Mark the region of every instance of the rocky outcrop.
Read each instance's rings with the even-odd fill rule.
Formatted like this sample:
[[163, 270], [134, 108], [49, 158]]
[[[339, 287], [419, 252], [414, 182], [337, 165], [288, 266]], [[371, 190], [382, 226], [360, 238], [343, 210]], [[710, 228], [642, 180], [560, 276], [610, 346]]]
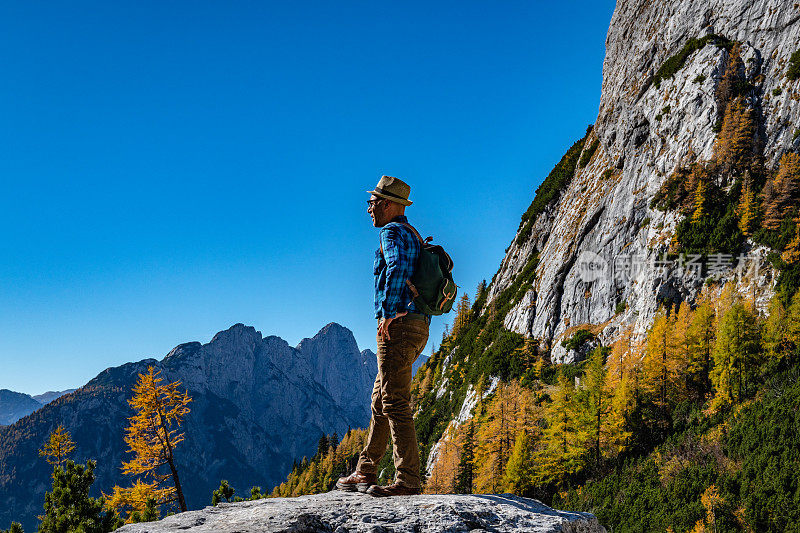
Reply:
[[0, 431], [0, 524], [21, 521], [26, 530], [35, 529], [35, 515], [41, 512], [44, 493], [49, 487], [51, 469], [37, 454], [50, 432], [62, 423], [78, 446], [72, 456], [76, 461], [97, 460], [92, 495], [99, 496], [101, 490], [109, 493], [114, 485], [129, 486], [133, 480], [119, 473], [122, 460], [130, 460], [123, 437], [131, 411], [127, 403], [139, 374], [154, 366], [165, 381], [179, 381], [192, 398], [191, 410], [184, 422], [185, 439], [176, 450], [176, 461], [189, 508], [204, 507], [222, 479], [227, 479], [241, 494], [257, 484], [267, 491], [285, 479], [295, 460], [315, 454], [319, 437], [336, 432], [342, 437], [350, 427], [365, 427], [370, 419], [367, 411], [337, 402], [335, 397], [368, 408], [374, 373], [368, 383], [365, 377], [352, 383], [345, 396], [334, 384], [344, 384], [350, 375], [374, 371], [367, 357], [363, 358], [350, 331], [336, 324], [330, 324], [302, 349], [293, 348], [277, 336], [264, 337], [253, 327], [237, 324], [217, 334], [208, 344], [192, 342], [179, 345], [160, 361], [151, 358], [107, 369], [81, 388], [60, 398]]
[[[715, 92], [731, 54], [724, 48], [707, 44], [692, 52], [673, 76], [659, 81], [653, 77], [667, 60], [677, 54], [689, 39], [715, 34], [740, 43], [744, 82], [752, 87], [746, 104], [759, 115], [758, 142], [768, 168], [774, 168], [783, 152], [800, 147], [800, 138], [794, 133], [800, 124], [800, 82], [786, 78], [789, 57], [800, 47], [800, 4], [778, 0], [685, 0], [670, 2], [618, 0], [607, 36], [600, 107], [594, 127], [583, 148], [586, 166], [578, 165], [573, 178], [559, 196], [535, 218], [529, 238], [515, 237], [490, 288], [489, 301], [510, 285], [535, 253], [540, 254], [533, 286], [505, 317], [506, 328], [543, 340], [555, 362], [569, 362], [575, 355], [559, 348], [563, 336], [580, 325], [595, 325], [604, 344], [614, 339], [623, 327], [632, 326], [635, 335], [641, 335], [651, 323], [660, 301], [693, 301], [704, 281], [687, 279], [673, 263], [662, 268], [657, 262], [668, 249], [679, 218], [676, 213], [651, 209], [650, 202], [665, 180], [687, 156], [702, 161], [711, 159], [716, 135], [714, 129], [721, 110]], [[775, 276], [768, 262], [760, 262], [760, 273], [742, 281], [734, 272], [738, 264], [735, 260], [724, 275], [735, 279], [742, 293], [756, 293], [761, 307], [770, 298]], [[759, 250], [749, 242], [742, 253]], [[625, 266], [632, 259], [635, 269]]]
[[606, 531], [592, 514], [557, 511], [535, 500], [507, 494], [497, 495], [424, 495], [407, 497], [375, 498], [357, 493], [334, 492], [291, 498], [265, 499], [220, 505], [168, 517], [158, 522], [127, 525], [117, 531], [127, 533], [161, 533], [185, 531], [200, 533], [269, 533], [398, 533], [402, 532], [438, 533], [477, 531], [541, 533], [602, 533]]

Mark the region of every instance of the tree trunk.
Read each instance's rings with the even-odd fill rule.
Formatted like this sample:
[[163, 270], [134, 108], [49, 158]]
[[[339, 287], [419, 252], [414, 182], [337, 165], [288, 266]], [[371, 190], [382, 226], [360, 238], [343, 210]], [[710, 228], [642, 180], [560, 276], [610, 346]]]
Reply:
[[188, 510], [181, 487], [176, 469], [174, 463], [172, 456], [170, 455], [168, 462], [172, 475], [178, 497], [178, 501], [181, 512], [185, 512]]
[[185, 512], [188, 510], [182, 490], [174, 461], [172, 446], [169, 436], [169, 429], [167, 426], [164, 415], [159, 409], [159, 415], [165, 434], [165, 441], [167, 449], [167, 458], [174, 484], [177, 493], [179, 506], [181, 512]]

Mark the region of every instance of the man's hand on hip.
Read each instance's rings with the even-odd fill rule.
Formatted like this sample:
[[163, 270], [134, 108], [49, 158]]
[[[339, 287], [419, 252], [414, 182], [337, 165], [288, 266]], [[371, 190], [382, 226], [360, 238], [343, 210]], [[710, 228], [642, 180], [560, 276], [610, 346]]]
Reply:
[[391, 340], [388, 331], [389, 325], [394, 319], [398, 318], [407, 314], [407, 310], [397, 314], [391, 318], [382, 318], [378, 326], [378, 335], [385, 338], [387, 340]]

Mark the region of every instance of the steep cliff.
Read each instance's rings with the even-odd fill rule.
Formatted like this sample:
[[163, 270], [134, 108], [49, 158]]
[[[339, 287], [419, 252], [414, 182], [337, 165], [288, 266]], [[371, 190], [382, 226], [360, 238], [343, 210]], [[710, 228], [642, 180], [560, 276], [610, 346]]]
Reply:
[[[743, 70], [739, 75], [744, 103], [758, 119], [752, 138], [767, 170], [774, 170], [783, 154], [798, 147], [797, 129], [800, 124], [800, 82], [786, 79], [791, 56], [800, 46], [800, 8], [797, 3], [774, 0], [652, 2], [648, 0], [619, 0], [607, 34], [600, 108], [595, 122], [572, 163], [573, 172], [549, 199], [541, 188], [514, 238], [489, 289], [488, 304], [516, 281], [534, 254], [539, 258], [531, 286], [504, 317], [504, 325], [511, 330], [540, 340], [551, 349], [554, 362], [567, 362], [575, 358], [559, 345], [565, 334], [580, 325], [594, 326], [602, 341], [609, 342], [628, 324], [640, 335], [647, 329], [660, 302], [693, 300], [704, 281], [688, 279], [677, 265], [656, 263], [670, 249], [681, 214], [651, 207], [652, 200], [671, 174], [689, 162], [713, 160], [725, 100], [720, 98], [720, 84], [732, 58], [732, 46], [719, 46], [719, 42], [738, 43]], [[771, 265], [763, 260], [765, 253], [748, 240], [738, 251], [732, 250], [734, 262], [718, 275], [736, 277], [737, 253], [756, 254], [761, 258], [759, 275], [739, 282], [743, 292], [754, 289], [749, 284], [755, 280], [761, 306], [770, 296], [775, 274]], [[719, 35], [719, 40], [702, 38]]]
[[[538, 405], [549, 405], [556, 388], [556, 368], [546, 365], [578, 362], [599, 345], [608, 346], [628, 332], [638, 351], [660, 307], [675, 312], [681, 303], [693, 307], [702, 293], [719, 296], [725, 286], [734, 287], [764, 317], [769, 300], [780, 287], [796, 290], [800, 277], [798, 211], [800, 204], [800, 10], [800, 4], [778, 0], [653, 2], [649, 0], [619, 0], [608, 31], [599, 111], [593, 125], [571, 147], [539, 187], [489, 286], [479, 289], [467, 326], [442, 341], [442, 348], [421, 370], [415, 381], [417, 427], [430, 474], [438, 463], [452, 475], [458, 462], [464, 423], [474, 416], [475, 406], [492, 394], [499, 380], [531, 385]], [[506, 414], [481, 414], [486, 427]], [[582, 371], [561, 368], [569, 383]]]

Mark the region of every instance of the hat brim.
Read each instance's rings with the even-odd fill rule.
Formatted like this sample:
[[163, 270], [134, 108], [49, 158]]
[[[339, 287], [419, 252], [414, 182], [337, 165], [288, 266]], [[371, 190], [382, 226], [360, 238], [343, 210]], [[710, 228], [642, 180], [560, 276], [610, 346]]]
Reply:
[[375, 191], [370, 191], [366, 191], [366, 192], [385, 199], [406, 206], [410, 206], [414, 202], [407, 200], [388, 196], [382, 193]]

